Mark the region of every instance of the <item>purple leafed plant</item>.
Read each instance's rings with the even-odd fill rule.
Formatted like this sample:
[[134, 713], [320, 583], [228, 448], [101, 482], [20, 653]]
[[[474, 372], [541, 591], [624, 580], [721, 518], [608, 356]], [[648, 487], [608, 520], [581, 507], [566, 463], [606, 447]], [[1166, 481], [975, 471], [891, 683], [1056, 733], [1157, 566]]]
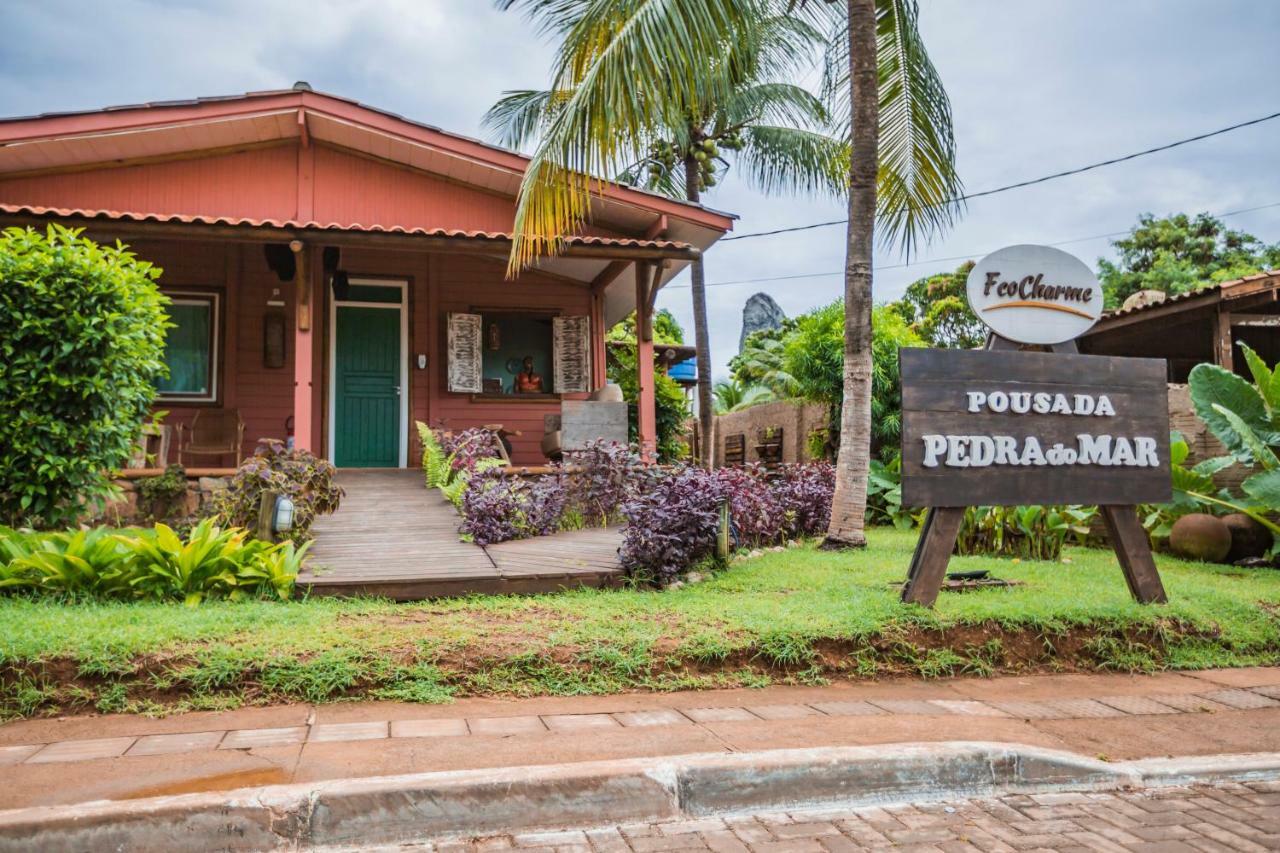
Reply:
[[711, 473], [689, 466], [668, 470], [624, 504], [622, 512], [627, 522], [620, 554], [624, 567], [635, 576], [665, 584], [714, 552], [721, 502], [727, 502], [740, 545], [757, 546], [820, 533], [828, 524], [834, 487], [834, 468], [825, 462], [782, 466], [771, 474], [758, 467], [724, 468]]
[[780, 539], [786, 521], [785, 508], [774, 492], [763, 468], [758, 465], [717, 469], [714, 474], [721, 487], [723, 495], [729, 502], [730, 513], [740, 544], [754, 546], [770, 544]]
[[620, 556], [623, 566], [634, 575], [659, 583], [667, 582], [713, 551], [719, 524], [719, 508], [724, 497], [724, 487], [715, 475], [699, 468], [680, 467], [657, 479], [622, 506], [622, 513], [627, 522]]
[[530, 481], [494, 469], [474, 476], [468, 484], [462, 499], [462, 532], [469, 534], [476, 543], [486, 545], [519, 538], [549, 534], [558, 529], [568, 500], [568, 492], [564, 476], [560, 473], [539, 477]]
[[496, 471], [491, 471], [473, 476], [462, 497], [462, 532], [471, 536], [477, 544], [486, 545], [517, 538], [520, 534], [521, 500], [519, 478]]
[[834, 466], [824, 461], [784, 465], [778, 468], [771, 484], [773, 492], [782, 508], [785, 517], [783, 533], [788, 538], [819, 535], [825, 531], [829, 524], [835, 481]]
[[452, 456], [452, 468], [456, 471], [462, 470], [472, 471], [481, 459], [499, 457], [496, 445], [497, 437], [495, 433], [480, 427], [476, 427], [449, 434], [437, 430], [437, 438], [446, 456]]
[[632, 449], [616, 442], [593, 441], [588, 443], [584, 450], [565, 454], [565, 465], [580, 469], [574, 473], [571, 507], [579, 511], [587, 522], [593, 524], [608, 524], [617, 520], [619, 508], [631, 496], [636, 493], [647, 478], [647, 468]]

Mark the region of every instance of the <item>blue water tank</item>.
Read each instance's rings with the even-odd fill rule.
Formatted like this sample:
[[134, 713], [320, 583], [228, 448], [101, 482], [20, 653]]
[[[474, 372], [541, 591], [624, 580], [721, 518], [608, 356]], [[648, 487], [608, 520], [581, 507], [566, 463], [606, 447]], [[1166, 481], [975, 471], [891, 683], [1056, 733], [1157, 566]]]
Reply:
[[668, 371], [668, 375], [673, 379], [679, 382], [696, 382], [697, 376], [696, 359], [692, 358], [672, 365]]

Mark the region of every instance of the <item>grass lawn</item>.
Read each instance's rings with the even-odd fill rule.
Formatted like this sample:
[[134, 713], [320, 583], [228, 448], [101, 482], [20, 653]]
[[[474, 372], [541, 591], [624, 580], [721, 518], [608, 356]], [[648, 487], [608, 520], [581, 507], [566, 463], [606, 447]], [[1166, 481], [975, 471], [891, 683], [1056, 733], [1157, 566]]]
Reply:
[[487, 597], [408, 604], [371, 600], [320, 599], [301, 602], [206, 603], [194, 609], [164, 604], [66, 603], [0, 597], [0, 714], [9, 717], [91, 710], [161, 712], [294, 700], [383, 699], [436, 702], [463, 695], [558, 695], [797, 683], [911, 674], [927, 677], [1004, 672], [1102, 669], [1132, 671], [1280, 663], [1280, 572], [1158, 559], [1171, 602], [1162, 608], [1134, 605], [1110, 550], [1068, 549], [1063, 564], [956, 557], [953, 569], [987, 568], [1023, 586], [942, 595], [934, 612], [901, 606], [891, 582], [903, 579], [916, 533], [876, 528], [866, 551], [837, 554], [799, 547], [740, 561], [713, 579], [673, 591], [583, 591], [539, 597]]

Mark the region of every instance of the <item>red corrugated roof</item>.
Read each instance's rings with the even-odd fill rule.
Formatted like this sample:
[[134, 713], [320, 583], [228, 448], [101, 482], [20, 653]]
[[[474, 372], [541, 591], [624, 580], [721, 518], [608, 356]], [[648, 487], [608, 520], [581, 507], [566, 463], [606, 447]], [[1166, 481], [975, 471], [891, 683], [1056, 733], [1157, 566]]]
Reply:
[[1280, 277], [1280, 270], [1273, 270], [1265, 272], [1254, 274], [1230, 281], [1206, 285], [1197, 289], [1177, 294], [1170, 295], [1164, 300], [1128, 309], [1118, 309], [1104, 314], [1100, 319], [1105, 320], [1111, 318], [1127, 316], [1170, 304], [1183, 302], [1216, 294], [1242, 284], [1270, 277]]
[[[220, 217], [201, 215], [167, 214], [104, 210], [70, 209], [0, 203], [0, 213], [57, 218], [71, 217], [130, 222], [181, 223], [227, 226], [262, 227], [299, 230], [399, 234], [404, 235], [455, 238], [462, 240], [510, 242], [514, 235], [508, 232], [392, 227], [354, 223], [348, 224], [293, 220], [259, 219], [244, 217]], [[685, 242], [577, 235], [564, 238], [567, 245], [691, 250], [693, 246]]]

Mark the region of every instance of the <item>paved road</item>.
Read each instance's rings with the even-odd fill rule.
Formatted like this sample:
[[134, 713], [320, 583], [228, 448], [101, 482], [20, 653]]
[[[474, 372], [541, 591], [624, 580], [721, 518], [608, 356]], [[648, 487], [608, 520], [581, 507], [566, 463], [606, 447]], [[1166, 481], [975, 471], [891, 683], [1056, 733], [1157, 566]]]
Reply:
[[1120, 794], [1053, 794], [817, 812], [761, 815], [506, 836], [407, 845], [377, 849], [453, 853], [512, 850], [521, 853], [651, 853], [655, 851], [711, 850], [720, 853], [837, 853], [856, 850], [931, 851], [1141, 851], [1145, 853], [1199, 853], [1203, 851], [1263, 851], [1280, 849], [1280, 782], [1156, 789]]

